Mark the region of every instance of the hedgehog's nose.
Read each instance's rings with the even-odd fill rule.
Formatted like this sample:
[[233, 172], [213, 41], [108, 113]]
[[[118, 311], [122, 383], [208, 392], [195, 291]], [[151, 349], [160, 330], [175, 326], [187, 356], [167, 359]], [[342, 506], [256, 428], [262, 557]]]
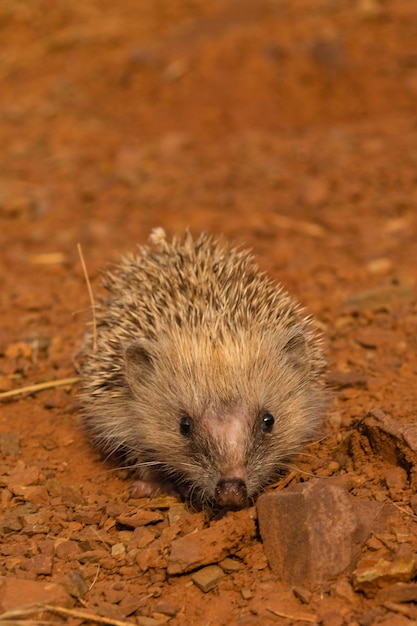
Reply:
[[216, 485], [215, 494], [216, 502], [220, 507], [231, 508], [241, 508], [247, 505], [247, 490], [245, 482], [239, 478], [221, 478]]

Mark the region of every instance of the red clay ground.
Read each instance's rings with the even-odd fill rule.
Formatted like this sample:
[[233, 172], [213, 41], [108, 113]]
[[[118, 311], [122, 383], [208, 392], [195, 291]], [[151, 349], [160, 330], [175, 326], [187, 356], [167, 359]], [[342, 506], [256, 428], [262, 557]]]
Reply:
[[[414, 0], [294, 1], [263, 0], [256, 2], [162, 0], [155, 2], [92, 0], [83, 3], [11, 0], [0, 3], [0, 299], [0, 392], [77, 375], [73, 365], [88, 317], [89, 301], [76, 247], [81, 242], [93, 285], [98, 285], [98, 268], [145, 241], [152, 227], [162, 225], [171, 233], [185, 230], [219, 232], [253, 248], [262, 268], [279, 280], [318, 317], [326, 336], [333, 394], [323, 428], [324, 439], [293, 463], [301, 470], [291, 477], [291, 484], [308, 480], [309, 475], [343, 477], [352, 495], [382, 502], [393, 502], [401, 509], [395, 523], [368, 539], [361, 554], [387, 566], [371, 591], [356, 586], [352, 569], [324, 585], [294, 590], [269, 569], [259, 536], [248, 535], [231, 551], [233, 564], [219, 560], [224, 576], [206, 594], [192, 580], [193, 573], [167, 574], [167, 556], [174, 538], [220, 524], [170, 501], [154, 505], [130, 498], [130, 479], [109, 470], [90, 447], [80, 430], [76, 383], [4, 400], [0, 407], [2, 507], [0, 573], [4, 577], [0, 601], [3, 611], [20, 605], [30, 593], [21, 580], [58, 583], [58, 599], [49, 587], [44, 598], [34, 586], [34, 599], [88, 609], [95, 614], [140, 624], [321, 624], [327, 626], [410, 625], [417, 623], [417, 556], [414, 448], [398, 437], [385, 446], [386, 433], [357, 426], [370, 411], [379, 408], [402, 428], [413, 428], [417, 403], [417, 314], [415, 292], [417, 273], [417, 9]], [[119, 517], [136, 510], [156, 510], [152, 523], [134, 528]], [[240, 513], [251, 520], [256, 510]]]

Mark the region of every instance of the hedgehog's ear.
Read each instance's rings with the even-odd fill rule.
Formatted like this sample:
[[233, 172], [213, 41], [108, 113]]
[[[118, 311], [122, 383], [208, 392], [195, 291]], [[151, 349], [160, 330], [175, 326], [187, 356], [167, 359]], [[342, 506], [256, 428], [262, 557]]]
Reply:
[[300, 333], [298, 334], [294, 334], [285, 345], [283, 349], [283, 352], [290, 363], [297, 369], [301, 371], [306, 370], [308, 366], [308, 361], [305, 337]]
[[135, 342], [129, 345], [125, 351], [126, 379], [131, 388], [145, 379], [151, 374], [154, 368], [153, 360], [149, 351], [143, 344]]

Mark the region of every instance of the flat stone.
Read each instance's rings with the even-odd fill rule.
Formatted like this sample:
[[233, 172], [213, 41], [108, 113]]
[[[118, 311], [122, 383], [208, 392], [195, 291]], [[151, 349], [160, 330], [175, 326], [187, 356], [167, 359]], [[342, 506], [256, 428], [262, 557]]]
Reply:
[[64, 583], [65, 587], [71, 596], [78, 598], [84, 598], [89, 589], [89, 587], [86, 582], [83, 575], [80, 571], [76, 570], [72, 570], [66, 575]]
[[134, 613], [139, 609], [144, 607], [146, 603], [142, 595], [134, 595], [130, 594], [124, 596], [119, 603], [120, 610], [122, 611], [123, 615], [128, 616]]
[[222, 560], [219, 564], [222, 569], [226, 572], [236, 572], [240, 570], [241, 568], [241, 563], [237, 560], [233, 558], [227, 557], [226, 558]]
[[150, 530], [149, 528], [145, 527], [138, 527], [133, 531], [132, 536], [129, 542], [129, 546], [132, 547], [142, 549], [148, 547], [155, 539], [155, 533]]
[[43, 504], [49, 501], [49, 497], [47, 489], [41, 485], [35, 485], [33, 486], [23, 486], [19, 488], [16, 487], [14, 490], [15, 495], [22, 496], [25, 501], [31, 502], [35, 504]]
[[146, 571], [150, 568], [161, 569], [165, 569], [167, 565], [166, 559], [164, 553], [164, 547], [160, 539], [156, 539], [149, 547], [139, 551], [136, 557], [136, 562], [139, 567], [141, 571]]
[[351, 603], [355, 603], [356, 598], [355, 593], [350, 583], [346, 580], [337, 580], [334, 586], [334, 592], [336, 596], [345, 600]]
[[318, 616], [302, 606], [291, 590], [287, 589], [283, 586], [275, 583], [271, 586], [271, 590], [267, 594], [263, 595], [255, 593], [250, 603], [250, 609], [257, 617], [256, 625], [264, 621], [259, 617], [264, 616], [267, 624], [270, 624], [271, 615], [275, 616], [273, 623], [279, 626], [284, 623], [290, 622], [291, 624], [299, 622], [306, 626], [309, 624], [318, 624], [319, 620]]
[[157, 612], [166, 615], [170, 617], [174, 617], [179, 612], [179, 608], [171, 603], [164, 600], [160, 600], [155, 606], [154, 608], [155, 612]]
[[369, 597], [374, 597], [379, 589], [386, 586], [387, 583], [404, 582], [410, 581], [417, 574], [417, 554], [413, 553], [410, 549], [400, 551], [392, 561], [381, 558], [364, 557], [359, 563], [353, 574], [353, 580], [354, 588], [363, 592]]
[[242, 598], [247, 601], [251, 599], [253, 596], [252, 590], [246, 587], [242, 587], [240, 591]]
[[38, 485], [39, 481], [39, 475], [40, 473], [38, 467], [28, 467], [23, 469], [18, 468], [10, 474], [7, 484], [8, 489], [15, 495], [22, 495], [23, 489], [30, 485]]
[[149, 524], [154, 524], [164, 520], [163, 514], [157, 511], [141, 510], [132, 514], [121, 514], [116, 518], [118, 523], [122, 525], [126, 526], [130, 528], [135, 528], [145, 526]]
[[176, 523], [184, 516], [188, 514], [187, 507], [182, 503], [177, 503], [173, 505], [168, 509], [168, 517], [169, 525], [171, 526]]
[[52, 604], [67, 607], [72, 606], [72, 599], [63, 586], [53, 583], [45, 581], [38, 581], [22, 579], [14, 577], [7, 577], [2, 580], [0, 584], [0, 608], [3, 612], [10, 611], [32, 605], [39, 604]]
[[60, 559], [64, 560], [68, 560], [81, 554], [81, 550], [79, 546], [78, 542], [71, 540], [61, 540], [57, 541], [55, 549], [55, 555]]
[[211, 565], [197, 571], [191, 577], [192, 581], [205, 593], [209, 591], [215, 587], [221, 578], [225, 575], [223, 570], [219, 566], [215, 565]]
[[417, 582], [398, 582], [391, 585], [384, 586], [383, 589], [379, 590], [376, 595], [377, 599], [383, 602], [390, 601], [388, 602], [400, 603], [417, 602]]
[[248, 509], [235, 512], [230, 512], [222, 519], [212, 524], [209, 528], [193, 533], [188, 534], [173, 541], [171, 545], [171, 551], [168, 562], [168, 575], [181, 574], [212, 563], [217, 563], [234, 552], [256, 535], [255, 525]]
[[36, 575], [51, 575], [52, 571], [53, 563], [53, 559], [51, 556], [43, 555], [37, 555], [25, 560], [22, 565], [22, 569], [23, 569]]
[[114, 557], [121, 557], [125, 555], [126, 553], [126, 548], [124, 544], [122, 543], [117, 543], [112, 546], [111, 551], [111, 555]]

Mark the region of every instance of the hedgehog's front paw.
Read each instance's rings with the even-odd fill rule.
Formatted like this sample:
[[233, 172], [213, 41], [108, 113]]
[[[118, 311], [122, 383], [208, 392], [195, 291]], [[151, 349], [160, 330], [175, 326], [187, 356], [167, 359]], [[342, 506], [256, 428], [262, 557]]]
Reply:
[[160, 486], [157, 484], [152, 482], [141, 480], [137, 480], [131, 485], [130, 490], [130, 496], [133, 498], [137, 498], [150, 497], [156, 495], [160, 490]]
[[167, 482], [162, 485], [162, 484], [156, 482], [141, 480], [137, 480], [130, 486], [130, 498], [137, 498], [152, 497], [161, 494], [179, 498], [182, 495], [178, 489], [173, 483]]

